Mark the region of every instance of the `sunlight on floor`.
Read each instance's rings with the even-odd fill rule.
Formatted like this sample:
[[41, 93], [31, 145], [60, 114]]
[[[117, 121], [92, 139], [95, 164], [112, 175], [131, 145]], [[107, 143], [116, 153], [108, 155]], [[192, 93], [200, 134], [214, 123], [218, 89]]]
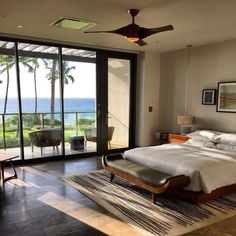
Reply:
[[[120, 227], [124, 227], [125, 223], [116, 218], [113, 217], [115, 216], [105, 214], [93, 209], [92, 204], [91, 207], [87, 206], [81, 203], [81, 204], [70, 199], [65, 197], [63, 197], [52, 192], [49, 192], [37, 198], [37, 200], [66, 214], [102, 232], [109, 235], [111, 234], [112, 230], [115, 230], [115, 228], [111, 229], [111, 224], [113, 228], [114, 227], [114, 223], [117, 227], [118, 230]], [[128, 227], [127, 236], [129, 230], [130, 232], [130, 228]], [[132, 230], [132, 235], [134, 235], [133, 232]]]
[[35, 169], [37, 168], [28, 167], [30, 166], [26, 166], [18, 168], [23, 172], [22, 175], [24, 175], [24, 171], [26, 173], [28, 172], [32, 172], [30, 173], [35, 174], [41, 176], [45, 178], [46, 177], [51, 177], [51, 175], [47, 174], [45, 170], [45, 172]]
[[8, 181], [8, 184], [11, 186], [25, 187], [28, 187], [41, 188], [41, 187], [31, 182], [26, 181], [21, 179], [14, 179], [10, 181]]

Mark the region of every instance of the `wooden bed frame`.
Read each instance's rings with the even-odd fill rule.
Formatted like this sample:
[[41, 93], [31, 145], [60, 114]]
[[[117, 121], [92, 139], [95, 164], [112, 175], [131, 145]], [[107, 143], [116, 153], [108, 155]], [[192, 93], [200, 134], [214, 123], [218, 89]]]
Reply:
[[211, 193], [197, 192], [189, 191], [181, 189], [170, 192], [175, 196], [185, 200], [197, 203], [205, 202], [211, 200], [213, 200], [217, 198], [222, 197], [229, 194], [236, 193], [236, 184], [232, 184], [234, 185], [225, 186], [212, 191]]

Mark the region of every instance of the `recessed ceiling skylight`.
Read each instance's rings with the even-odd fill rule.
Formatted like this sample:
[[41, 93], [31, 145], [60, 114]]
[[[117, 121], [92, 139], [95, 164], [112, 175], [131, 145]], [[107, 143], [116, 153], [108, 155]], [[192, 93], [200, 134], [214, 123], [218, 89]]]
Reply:
[[87, 29], [92, 27], [98, 24], [96, 22], [92, 22], [87, 20], [71, 18], [65, 17], [61, 17], [61, 18], [51, 23], [51, 25], [55, 26], [68, 28], [82, 30], [80, 31], [87, 30]]

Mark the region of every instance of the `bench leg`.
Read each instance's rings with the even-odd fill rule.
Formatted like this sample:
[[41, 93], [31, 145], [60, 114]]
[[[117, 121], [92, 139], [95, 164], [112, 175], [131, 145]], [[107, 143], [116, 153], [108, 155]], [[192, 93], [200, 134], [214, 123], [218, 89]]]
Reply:
[[156, 203], [157, 194], [156, 194], [152, 192], [152, 196], [153, 204], [157, 204]]
[[115, 176], [115, 175], [111, 173], [110, 180], [110, 182], [112, 182]]

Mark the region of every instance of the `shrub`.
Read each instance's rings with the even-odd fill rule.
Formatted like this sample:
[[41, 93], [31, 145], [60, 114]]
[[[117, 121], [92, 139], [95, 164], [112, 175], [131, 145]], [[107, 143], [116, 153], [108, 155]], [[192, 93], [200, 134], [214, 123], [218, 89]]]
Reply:
[[81, 118], [77, 121], [79, 125], [91, 125], [96, 121], [94, 120], [85, 118]]

